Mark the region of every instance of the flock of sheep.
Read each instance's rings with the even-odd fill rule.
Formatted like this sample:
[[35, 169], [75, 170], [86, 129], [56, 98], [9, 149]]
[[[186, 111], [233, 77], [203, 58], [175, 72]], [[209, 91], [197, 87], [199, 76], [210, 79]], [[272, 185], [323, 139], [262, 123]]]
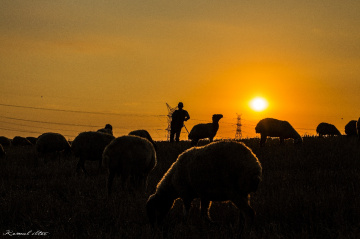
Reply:
[[[201, 214], [210, 221], [209, 209], [212, 201], [232, 201], [251, 223], [254, 218], [255, 213], [249, 204], [250, 193], [255, 192], [262, 178], [262, 167], [256, 155], [243, 142], [229, 141], [212, 142], [219, 128], [219, 120], [224, 116], [216, 113], [212, 118], [212, 123], [195, 125], [189, 134], [192, 146], [196, 146], [199, 140], [208, 138], [210, 143], [201, 147], [192, 147], [180, 154], [159, 182], [154, 193], [148, 199], [146, 206], [148, 217], [152, 225], [157, 225], [163, 220], [177, 198], [182, 198], [185, 208], [185, 213], [189, 211], [193, 198], [201, 198]], [[99, 161], [99, 169], [102, 165], [108, 172], [107, 188], [109, 197], [112, 191], [112, 186], [115, 176], [119, 176], [123, 185], [145, 186], [150, 170], [156, 167], [157, 161], [156, 153], [157, 148], [149, 133], [145, 130], [135, 130], [124, 136], [114, 137], [111, 124], [107, 124], [105, 128], [92, 132], [82, 132], [70, 144], [63, 135], [56, 133], [45, 133], [36, 138], [25, 138], [17, 136], [12, 140], [5, 137], [0, 137], [0, 156], [5, 158], [5, 152], [3, 146], [18, 145], [30, 145], [35, 144], [37, 155], [42, 158], [55, 158], [58, 151], [67, 154], [72, 154], [79, 159], [76, 168], [78, 173], [82, 170], [86, 175], [85, 161]], [[256, 133], [261, 133], [260, 145], [264, 147], [267, 137], [280, 137], [280, 143], [289, 138], [294, 139], [294, 144], [301, 144], [303, 140], [289, 122], [270, 118], [266, 118], [259, 121], [255, 128]], [[335, 126], [327, 123], [320, 123], [316, 130], [319, 135], [341, 135]], [[351, 121], [345, 128], [346, 135], [360, 135], [360, 117], [358, 121]]]

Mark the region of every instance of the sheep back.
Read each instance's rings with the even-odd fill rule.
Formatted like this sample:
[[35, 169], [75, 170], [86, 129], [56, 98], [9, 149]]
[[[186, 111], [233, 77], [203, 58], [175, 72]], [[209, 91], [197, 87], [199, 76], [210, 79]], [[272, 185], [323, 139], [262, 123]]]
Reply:
[[0, 136], [0, 144], [3, 146], [11, 146], [11, 139], [8, 138], [4, 136]]
[[212, 138], [216, 136], [217, 130], [216, 131], [213, 129], [213, 125], [214, 124], [210, 123], [198, 124], [193, 127], [190, 132], [188, 136], [188, 138], [192, 140], [195, 139], [203, 139], [211, 137]]
[[345, 126], [345, 131], [346, 135], [351, 136], [356, 136], [357, 134], [357, 129], [356, 124], [357, 126], [357, 122], [356, 120], [352, 120], [348, 122]]
[[39, 136], [37, 141], [36, 142], [36, 151], [41, 154], [45, 154], [50, 153], [63, 151], [68, 152], [72, 151], [69, 143], [63, 135], [58, 133], [47, 132]]
[[12, 145], [17, 146], [23, 146], [32, 145], [32, 143], [27, 139], [23, 137], [19, 136], [15, 136], [12, 141]]
[[150, 141], [153, 145], [156, 151], [157, 149], [157, 147], [151, 136], [147, 130], [140, 129], [142, 130], [137, 130], [131, 131], [128, 135], [138, 136], [146, 139]]
[[95, 132], [90, 131], [86, 132], [83, 132], [78, 135], [74, 140], [72, 143], [71, 148], [75, 156], [75, 157], [79, 157], [85, 159], [83, 160], [96, 161], [101, 161], [102, 157], [102, 154], [105, 148], [115, 137], [109, 134], [99, 132]]
[[333, 125], [328, 123], [322, 122], [317, 126], [316, 131], [319, 135], [319, 136], [328, 135], [332, 136], [337, 135], [341, 135], [340, 131]]
[[119, 137], [112, 141], [105, 149], [103, 153], [103, 166], [109, 170], [109, 171], [126, 178], [132, 175], [142, 177], [147, 177], [147, 175], [156, 164], [156, 155], [155, 150], [153, 146], [150, 141], [144, 138], [136, 136], [130, 135]]

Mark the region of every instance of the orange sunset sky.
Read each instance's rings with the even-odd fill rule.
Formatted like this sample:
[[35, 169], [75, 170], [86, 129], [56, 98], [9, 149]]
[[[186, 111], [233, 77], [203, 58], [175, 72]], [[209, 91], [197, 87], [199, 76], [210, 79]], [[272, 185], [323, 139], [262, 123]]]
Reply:
[[[81, 0], [77, 1], [11, 0], [0, 0], [0, 134], [11, 138], [15, 136], [38, 136], [44, 132], [60, 132], [72, 140], [79, 132], [98, 129], [109, 123], [113, 125], [115, 136], [120, 136], [134, 129], [147, 129], [155, 140], [165, 140], [167, 124], [167, 103], [174, 107], [181, 100], [192, 118], [185, 123], [188, 130], [198, 123], [210, 122], [212, 114], [219, 113], [223, 114], [217, 138], [231, 138], [235, 136], [237, 113], [242, 115], [243, 137], [255, 137], [255, 124], [262, 118], [271, 117], [289, 121], [300, 134], [315, 134], [316, 126], [321, 122], [333, 123], [343, 134], [345, 124], [360, 116], [360, 1], [351, 0], [279, 1], [268, 0], [256, 1], [245, 0], [230, 1], [107, 1]], [[258, 95], [265, 98], [269, 104], [267, 109], [258, 113], [249, 107], [249, 101]], [[182, 141], [188, 138], [184, 128], [181, 137]]]

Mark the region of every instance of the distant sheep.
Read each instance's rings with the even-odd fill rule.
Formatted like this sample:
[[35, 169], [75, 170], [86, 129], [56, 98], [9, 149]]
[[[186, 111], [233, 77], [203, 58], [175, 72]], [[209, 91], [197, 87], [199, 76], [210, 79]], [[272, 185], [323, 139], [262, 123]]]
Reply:
[[58, 133], [47, 132], [39, 136], [37, 141], [36, 144], [36, 150], [37, 152], [39, 157], [55, 156], [53, 155], [58, 152], [63, 152], [68, 155], [71, 153], [71, 148], [69, 143], [64, 136]]
[[17, 146], [24, 146], [33, 145], [29, 140], [23, 137], [19, 136], [15, 136], [12, 141], [12, 145]]
[[265, 144], [267, 137], [280, 137], [280, 144], [281, 144], [285, 141], [283, 140], [290, 138], [294, 139], [294, 144], [300, 144], [302, 143], [302, 139], [298, 132], [293, 128], [289, 122], [271, 118], [266, 118], [259, 121], [255, 128], [256, 133], [260, 133], [261, 135], [260, 146], [265, 146]]
[[155, 149], [155, 151], [157, 151], [157, 147], [151, 136], [148, 131], [144, 130], [133, 130], [135, 131], [131, 131], [128, 135], [132, 135], [137, 136], [144, 138], [145, 138], [150, 141], [153, 145]]
[[5, 147], [7, 146], [11, 146], [11, 139], [8, 138], [4, 136], [0, 136], [0, 144]]
[[358, 137], [359, 141], [360, 139], [360, 116], [359, 118], [356, 125]]
[[356, 120], [352, 120], [348, 122], [345, 126], [345, 132], [347, 136], [357, 136], [357, 130], [356, 126], [357, 122]]
[[177, 198], [182, 198], [186, 211], [189, 212], [192, 200], [196, 198], [201, 198], [201, 214], [211, 220], [209, 213], [211, 201], [231, 201], [252, 222], [256, 212], [249, 206], [250, 193], [256, 191], [262, 178], [262, 168], [260, 163], [251, 149], [241, 142], [229, 141], [220, 141], [214, 142], [202, 147], [192, 147], [181, 154], [166, 173], [158, 184], [155, 193], [150, 196], [146, 204], [148, 216], [151, 224], [161, 223]]
[[333, 136], [336, 135], [341, 135], [340, 131], [333, 125], [331, 124], [322, 122], [317, 126], [316, 131], [319, 135], [321, 137], [325, 135]]
[[79, 159], [76, 170], [78, 173], [81, 168], [86, 175], [87, 173], [84, 166], [86, 160], [91, 161], [99, 161], [99, 168], [100, 170], [102, 159], [102, 154], [105, 148], [115, 137], [109, 134], [98, 132], [82, 132], [75, 138], [71, 145], [72, 150], [74, 155]]
[[0, 143], [0, 159], [4, 159], [6, 157], [6, 153], [2, 145]]
[[108, 124], [106, 124], [105, 128], [104, 128], [97, 130], [97, 132], [106, 133], [112, 135], [113, 135], [113, 133], [112, 128], [113, 130], [112, 125]]
[[121, 176], [123, 185], [129, 179], [133, 180], [133, 183], [138, 184], [135, 186], [144, 185], [147, 179], [148, 173], [153, 169], [156, 164], [156, 153], [154, 148], [150, 141], [144, 138], [132, 135], [118, 137], [112, 141], [105, 149], [103, 153], [103, 166], [108, 169], [109, 173], [108, 180], [108, 194], [111, 195], [111, 189], [113, 181], [115, 175]]
[[212, 117], [212, 123], [200, 124], [195, 125], [191, 130], [188, 136], [188, 138], [192, 140], [190, 145], [194, 146], [197, 145], [198, 141], [201, 139], [209, 138], [210, 142], [212, 142], [219, 128], [219, 120], [224, 117], [223, 116], [222, 114], [214, 114]]
[[30, 141], [33, 145], [35, 145], [37, 141], [37, 138], [35, 137], [26, 137], [26, 139]]

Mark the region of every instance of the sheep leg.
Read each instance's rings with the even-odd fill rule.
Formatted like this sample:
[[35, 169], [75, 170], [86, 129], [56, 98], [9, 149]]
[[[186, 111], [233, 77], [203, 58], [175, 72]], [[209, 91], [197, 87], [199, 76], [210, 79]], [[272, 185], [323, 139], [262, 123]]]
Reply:
[[246, 196], [238, 198], [234, 200], [231, 201], [241, 210], [242, 214], [246, 214], [245, 215], [249, 221], [249, 225], [252, 225], [254, 221], [255, 216], [255, 212], [249, 204], [249, 198], [247, 194]]
[[211, 201], [203, 198], [201, 198], [201, 216], [202, 216], [208, 220], [208, 221], [212, 222], [212, 220], [210, 214]]
[[78, 162], [76, 172], [79, 173], [80, 169], [81, 168], [85, 174], [86, 175], [88, 175], [87, 171], [86, 171], [84, 166], [85, 162], [85, 159], [81, 158], [80, 158]]
[[262, 147], [265, 146], [266, 138], [267, 140], [267, 135], [261, 134], [260, 146]]
[[284, 143], [284, 138], [282, 137], [280, 137], [280, 145]]

